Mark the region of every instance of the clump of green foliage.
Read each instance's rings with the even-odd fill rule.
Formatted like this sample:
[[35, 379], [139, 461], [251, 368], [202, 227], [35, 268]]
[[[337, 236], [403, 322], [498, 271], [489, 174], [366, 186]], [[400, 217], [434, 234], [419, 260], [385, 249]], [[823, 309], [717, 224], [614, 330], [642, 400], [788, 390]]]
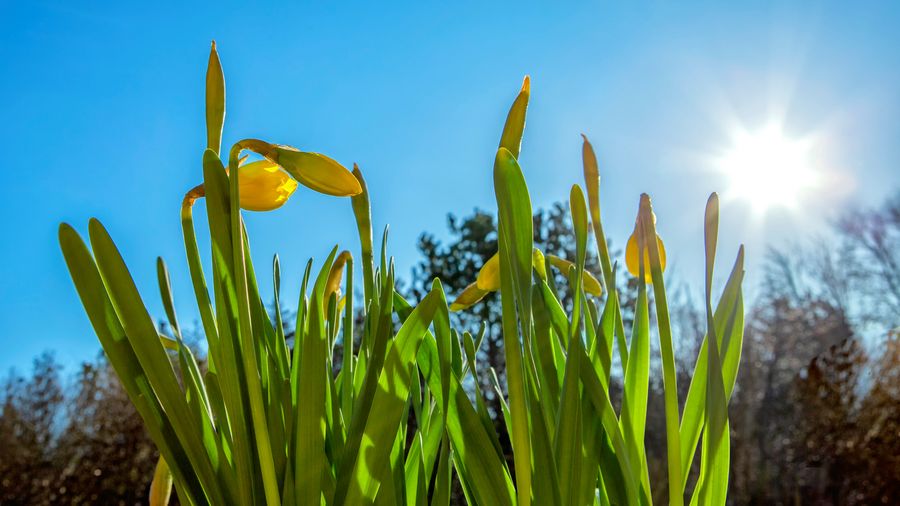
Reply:
[[[584, 168], [587, 197], [578, 185], [571, 187], [570, 204], [576, 243], [575, 259], [547, 257], [533, 247], [532, 206], [518, 158], [530, 90], [528, 79], [510, 109], [493, 168], [499, 224], [499, 252], [470, 287], [450, 305], [438, 279], [422, 299], [411, 304], [395, 290], [395, 271], [383, 240], [378, 263], [374, 258], [369, 197], [360, 169], [349, 171], [330, 158], [252, 139], [235, 144], [224, 165], [219, 152], [225, 109], [224, 79], [214, 45], [207, 74], [207, 148], [203, 156], [203, 184], [187, 193], [182, 209], [185, 248], [210, 356], [205, 373], [181, 338], [165, 263], [158, 261], [159, 288], [175, 340], [160, 335], [112, 239], [98, 220], [89, 222], [90, 249], [70, 225], [60, 226], [59, 239], [71, 276], [102, 346], [161, 454], [149, 501], [165, 505], [173, 486], [182, 505], [449, 504], [454, 472], [470, 505], [520, 505], [649, 504], [652, 496], [644, 443], [650, 370], [651, 308], [655, 311], [664, 381], [669, 503], [724, 504], [729, 470], [728, 400], [734, 388], [743, 336], [742, 250], [716, 306], [711, 294], [718, 221], [718, 198], [711, 196], [705, 216], [707, 330], [683, 409], [676, 390], [672, 336], [663, 277], [664, 255], [649, 197], [642, 196], [635, 228], [633, 261], [628, 264], [640, 282], [632, 333], [626, 337], [616, 289], [616, 266], [611, 263], [600, 218], [599, 173], [593, 150], [585, 138]], [[303, 277], [293, 340], [286, 337], [281, 322], [279, 258], [273, 261], [275, 321], [270, 318], [259, 290], [240, 207], [262, 210], [279, 207], [296, 186], [287, 176], [308, 187], [335, 196], [349, 196], [359, 229], [364, 299], [358, 308], [353, 299], [353, 255], [336, 247], [315, 271], [310, 259]], [[500, 291], [507, 388], [494, 381], [515, 458], [510, 469], [479, 385], [468, 391], [462, 384], [477, 371], [476, 354], [483, 338], [451, 328], [450, 310], [464, 310], [491, 289]], [[212, 273], [210, 294], [194, 232], [192, 204], [204, 197], [211, 242]], [[624, 400], [617, 414], [609, 390], [615, 352], [623, 367]], [[594, 235], [602, 268], [597, 278], [584, 270], [590, 232]], [[688, 474], [700, 445], [700, 473], [692, 492], [688, 490]], [[561, 269], [569, 283], [558, 287], [548, 270]], [[243, 165], [244, 150], [266, 160]], [[563, 294], [572, 301], [569, 313], [563, 308]]]

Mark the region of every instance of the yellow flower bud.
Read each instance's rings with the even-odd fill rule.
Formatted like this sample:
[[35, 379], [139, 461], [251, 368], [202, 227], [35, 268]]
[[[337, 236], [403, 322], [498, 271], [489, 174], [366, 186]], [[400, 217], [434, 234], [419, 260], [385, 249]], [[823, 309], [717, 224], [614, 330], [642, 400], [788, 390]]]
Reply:
[[[628, 240], [626, 247], [625, 258], [626, 266], [630, 274], [636, 277], [640, 277], [639, 252], [637, 232], [637, 228]], [[646, 246], [643, 251], [644, 269], [644, 277], [646, 283], [652, 283], [650, 256]], [[660, 237], [657, 234], [657, 242], [659, 253], [661, 270], [665, 271], [666, 263], [666, 254], [664, 245]]]
[[168, 505], [173, 485], [173, 477], [164, 459], [160, 457], [157, 463], [150, 489], [148, 500], [150, 506], [163, 506]]
[[343, 276], [344, 269], [347, 262], [352, 262], [352, 256], [349, 251], [343, 250], [335, 260], [330, 270], [326, 285], [324, 300], [327, 302], [333, 293], [338, 294], [338, 298], [340, 298], [340, 286]]
[[264, 141], [253, 139], [246, 139], [237, 144], [237, 148], [250, 150], [279, 165], [299, 182], [312, 189], [321, 193], [334, 196], [352, 196], [361, 193], [362, 189], [356, 177], [338, 162], [322, 154], [309, 152], [302, 152], [290, 146], [272, 144]]
[[533, 268], [538, 274], [541, 279], [545, 281], [547, 280], [547, 275], [545, 262], [545, 258], [543, 254], [540, 249], [534, 247], [532, 257], [532, 264]]
[[267, 160], [260, 160], [239, 167], [239, 184], [240, 204], [243, 209], [254, 211], [270, 211], [278, 208], [283, 205], [297, 188], [298, 183], [286, 173], [277, 165]]

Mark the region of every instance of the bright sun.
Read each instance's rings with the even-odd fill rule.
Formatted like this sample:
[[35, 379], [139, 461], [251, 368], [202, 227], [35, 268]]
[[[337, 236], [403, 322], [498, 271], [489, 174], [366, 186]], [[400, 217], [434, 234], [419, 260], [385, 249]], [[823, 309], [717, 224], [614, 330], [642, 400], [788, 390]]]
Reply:
[[742, 130], [735, 132], [732, 147], [715, 165], [729, 177], [729, 185], [725, 197], [747, 201], [760, 214], [777, 207], [790, 209], [796, 207], [801, 194], [810, 190], [816, 185], [816, 174], [810, 158], [811, 142], [807, 140], [791, 139], [785, 135], [781, 126], [773, 123], [760, 130], [753, 132]]

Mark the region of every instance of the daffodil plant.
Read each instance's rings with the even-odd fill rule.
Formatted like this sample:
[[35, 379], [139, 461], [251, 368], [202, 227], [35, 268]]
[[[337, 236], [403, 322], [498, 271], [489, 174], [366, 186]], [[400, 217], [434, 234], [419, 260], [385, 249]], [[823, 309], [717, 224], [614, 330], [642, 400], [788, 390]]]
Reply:
[[[713, 302], [712, 281], [718, 222], [718, 197], [710, 196], [705, 216], [707, 329], [686, 399], [678, 399], [672, 334], [664, 285], [665, 252], [649, 197], [641, 195], [634, 231], [625, 248], [628, 272], [637, 279], [638, 293], [633, 326], [626, 336], [616, 285], [617, 269], [610, 256], [600, 218], [599, 171], [594, 151], [585, 137], [583, 147], [585, 191], [573, 184], [569, 197], [576, 244], [575, 258], [559, 258], [534, 249], [531, 201], [518, 159], [531, 85], [527, 77], [509, 112], [494, 163], [494, 184], [499, 220], [499, 249], [469, 286], [449, 305], [439, 279], [421, 301], [408, 302], [395, 289], [395, 271], [383, 239], [378, 263], [374, 257], [369, 194], [359, 167], [350, 170], [327, 156], [255, 139], [240, 140], [223, 157], [220, 148], [225, 111], [225, 81], [214, 44], [206, 77], [207, 145], [202, 157], [201, 183], [186, 193], [181, 210], [186, 257], [209, 354], [203, 368], [183, 341], [165, 262], [158, 260], [159, 289], [173, 336], [161, 336], [113, 240], [98, 219], [89, 222], [90, 248], [67, 223], [60, 226], [59, 239], [74, 284], [105, 352], [161, 453], [149, 496], [150, 504], [167, 504], [173, 487], [183, 505], [448, 505], [454, 473], [469, 505], [636, 505], [654, 502], [644, 443], [648, 402], [651, 336], [658, 336], [664, 384], [669, 504], [725, 505], [729, 463], [727, 402], [734, 388], [743, 336], [742, 249], [718, 302]], [[279, 258], [273, 260], [274, 293], [261, 294], [241, 211], [273, 211], [283, 206], [300, 186], [350, 201], [358, 226], [363, 287], [361, 300], [354, 301], [354, 257], [336, 247], [316, 269], [310, 259], [301, 281], [294, 336], [284, 335]], [[449, 311], [462, 311], [495, 290], [501, 296], [506, 383], [493, 382], [512, 446], [514, 467], [509, 467], [479, 383], [465, 381], [481, 369], [475, 358], [483, 338], [452, 328]], [[203, 197], [210, 240], [211, 271], [205, 273], [195, 233], [193, 203]], [[622, 367], [623, 403], [618, 411], [610, 400], [615, 353]], [[602, 270], [591, 274], [584, 267], [592, 231]], [[550, 269], [558, 269], [569, 282], [557, 287]], [[688, 480], [699, 447], [699, 478]], [[573, 301], [568, 314], [560, 301], [563, 292]], [[274, 300], [274, 319], [267, 311], [264, 300]], [[650, 312], [655, 311], [656, 329], [651, 333]]]

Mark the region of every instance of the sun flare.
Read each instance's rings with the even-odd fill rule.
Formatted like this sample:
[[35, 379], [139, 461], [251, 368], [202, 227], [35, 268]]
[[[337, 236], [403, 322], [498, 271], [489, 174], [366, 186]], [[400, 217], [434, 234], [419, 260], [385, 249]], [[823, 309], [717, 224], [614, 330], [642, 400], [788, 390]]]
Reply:
[[759, 215], [776, 207], [791, 209], [796, 207], [803, 194], [813, 189], [816, 185], [817, 179], [811, 158], [811, 141], [803, 139], [793, 139], [785, 135], [782, 127], [776, 122], [756, 131], [737, 130], [733, 136], [733, 143], [729, 151], [718, 160], [717, 166], [729, 178], [729, 185], [725, 194], [726, 198], [747, 201]]

